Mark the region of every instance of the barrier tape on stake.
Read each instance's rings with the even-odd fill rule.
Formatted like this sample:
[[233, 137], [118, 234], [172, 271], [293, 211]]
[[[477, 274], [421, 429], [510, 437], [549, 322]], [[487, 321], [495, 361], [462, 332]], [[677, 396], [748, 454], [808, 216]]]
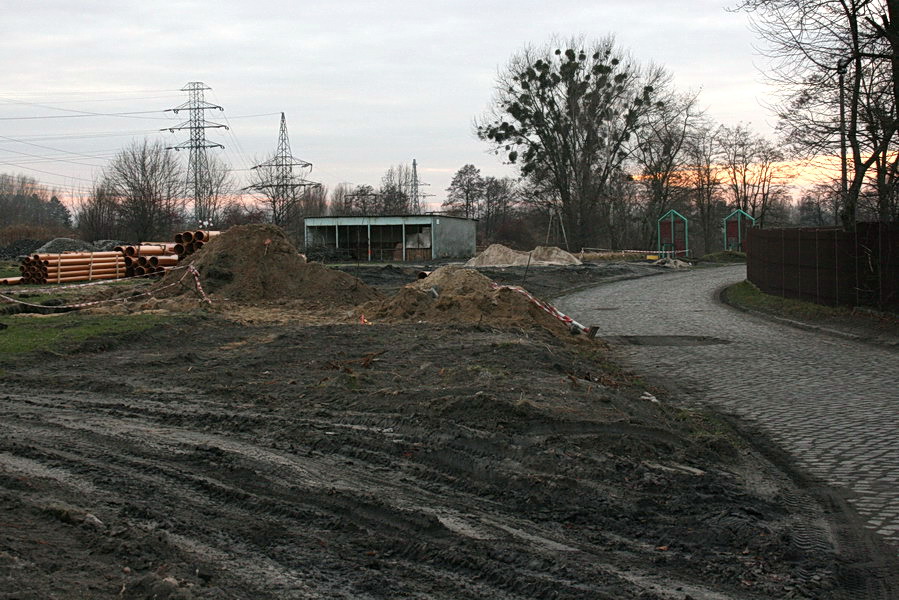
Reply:
[[188, 272], [193, 275], [196, 283], [197, 288], [204, 301], [211, 305], [213, 304], [203, 289], [200, 282], [199, 273], [196, 268], [191, 265], [186, 268], [188, 268]]
[[582, 325], [560, 311], [553, 306], [540, 300], [524, 289], [518, 286], [503, 286], [491, 281], [491, 286], [495, 289], [510, 289], [523, 295], [534, 304], [552, 316], [565, 324], [571, 328], [575, 328], [580, 332], [585, 332], [589, 329]]

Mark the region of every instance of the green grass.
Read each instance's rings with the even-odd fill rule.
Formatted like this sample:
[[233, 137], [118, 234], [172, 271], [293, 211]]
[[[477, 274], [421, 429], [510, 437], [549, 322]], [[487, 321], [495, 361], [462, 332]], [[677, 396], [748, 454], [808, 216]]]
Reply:
[[741, 263], [746, 262], [746, 254], [743, 252], [728, 250], [707, 254], [697, 259], [696, 261], [718, 263]]
[[831, 307], [772, 295], [761, 292], [758, 288], [748, 281], [744, 281], [727, 288], [724, 293], [724, 299], [729, 303], [740, 308], [759, 311], [788, 318], [809, 321], [817, 321], [849, 317], [852, 313], [851, 309], [844, 307]]
[[21, 275], [19, 268], [19, 263], [6, 261], [0, 261], [0, 279], [10, 277], [16, 277]]
[[101, 350], [105, 347], [114, 345], [116, 341], [149, 329], [172, 319], [159, 315], [104, 315], [72, 313], [41, 317], [7, 317], [0, 320], [7, 328], [0, 331], [0, 360], [32, 353], [48, 352], [56, 354], [65, 354], [84, 348], [86, 342], [96, 342], [95, 349]]

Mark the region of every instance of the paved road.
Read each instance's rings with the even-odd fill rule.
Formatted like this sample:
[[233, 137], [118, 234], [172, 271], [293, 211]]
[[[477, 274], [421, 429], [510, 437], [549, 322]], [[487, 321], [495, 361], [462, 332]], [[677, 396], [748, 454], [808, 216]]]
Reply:
[[[581, 323], [600, 326], [601, 336], [611, 336], [628, 364], [648, 375], [676, 377], [698, 398], [759, 425], [809, 473], [831, 485], [850, 489], [850, 500], [869, 527], [899, 549], [899, 355], [897, 351], [783, 326], [762, 318], [746, 314], [717, 303], [717, 291], [724, 286], [745, 279], [745, 266], [685, 271], [603, 285], [560, 299], [558, 307]], [[698, 337], [669, 339], [667, 335]], [[624, 336], [661, 336], [636, 339]]]

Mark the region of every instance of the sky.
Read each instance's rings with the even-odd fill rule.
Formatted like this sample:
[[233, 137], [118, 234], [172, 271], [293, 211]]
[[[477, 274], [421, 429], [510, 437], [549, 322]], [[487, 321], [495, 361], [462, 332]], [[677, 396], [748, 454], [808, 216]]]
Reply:
[[308, 178], [332, 188], [340, 183], [377, 186], [389, 166], [417, 162], [430, 210], [439, 208], [454, 173], [465, 164], [474, 164], [485, 175], [514, 175], [474, 133], [473, 121], [488, 110], [498, 72], [524, 47], [546, 45], [553, 37], [598, 39], [610, 34], [642, 64], [655, 63], [668, 68], [678, 89], [699, 92], [699, 104], [717, 123], [748, 123], [761, 134], [771, 135], [774, 122], [765, 106], [770, 93], [759, 68], [763, 64], [746, 14], [726, 11], [734, 0], [541, 0], [423, 0], [257, 1], [1, 0], [3, 18], [0, 22], [0, 173], [26, 174], [67, 196], [84, 192], [97, 180], [110, 157], [133, 140], [160, 139], [169, 147], [188, 139], [188, 132], [160, 132], [185, 120], [186, 113], [163, 112], [188, 100], [182, 89], [189, 81], [207, 84], [206, 100], [225, 109], [208, 112], [207, 118], [230, 128], [207, 130], [207, 138], [226, 147], [214, 150], [245, 184], [248, 170], [276, 150], [280, 113], [285, 112], [293, 155], [314, 165]]

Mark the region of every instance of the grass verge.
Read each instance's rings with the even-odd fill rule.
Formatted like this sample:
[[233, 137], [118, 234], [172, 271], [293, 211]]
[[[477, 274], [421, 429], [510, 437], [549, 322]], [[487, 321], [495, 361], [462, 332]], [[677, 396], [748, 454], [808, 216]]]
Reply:
[[171, 317], [153, 314], [123, 315], [103, 315], [72, 313], [65, 313], [56, 315], [7, 317], [1, 321], [6, 327], [0, 331], [0, 361], [27, 354], [45, 352], [63, 354], [84, 348], [84, 344], [92, 340], [104, 342], [96, 345], [96, 350], [101, 350], [116, 343], [120, 339], [129, 337], [171, 320]]
[[746, 253], [737, 251], [727, 250], [708, 254], [705, 255], [696, 259], [697, 262], [724, 263], [746, 263]]
[[754, 285], [746, 280], [726, 288], [723, 294], [723, 298], [726, 302], [739, 308], [758, 311], [782, 317], [805, 321], [827, 321], [852, 316], [852, 310], [845, 307], [835, 307], [820, 305], [794, 299], [781, 297], [763, 293]]

